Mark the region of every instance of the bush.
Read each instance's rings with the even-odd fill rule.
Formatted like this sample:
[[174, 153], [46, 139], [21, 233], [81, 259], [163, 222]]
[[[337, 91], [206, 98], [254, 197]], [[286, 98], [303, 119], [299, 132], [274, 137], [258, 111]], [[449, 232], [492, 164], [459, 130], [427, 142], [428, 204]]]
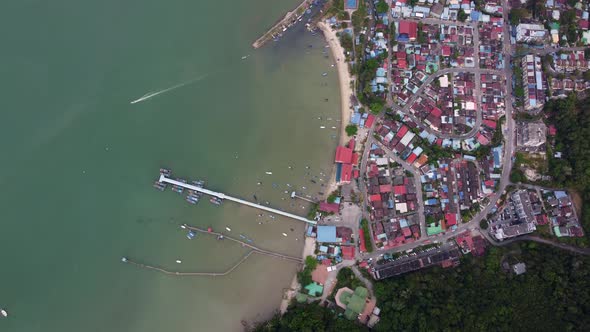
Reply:
[[371, 239], [371, 235], [368, 223], [369, 222], [365, 219], [364, 218], [361, 222], [361, 226], [363, 230], [364, 234], [365, 248], [366, 246], [367, 252], [372, 252], [373, 250]]
[[345, 129], [347, 136], [352, 136], [356, 135], [358, 131], [358, 127], [356, 125], [352, 124], [345, 126]]

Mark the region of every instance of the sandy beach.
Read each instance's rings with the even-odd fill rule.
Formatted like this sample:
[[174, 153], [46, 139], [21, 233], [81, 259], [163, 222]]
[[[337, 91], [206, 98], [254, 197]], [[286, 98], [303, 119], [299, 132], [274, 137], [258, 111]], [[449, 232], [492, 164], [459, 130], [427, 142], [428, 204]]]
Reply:
[[[319, 22], [318, 26], [322, 31], [336, 62], [340, 87], [341, 101], [341, 117], [339, 141], [339, 145], [343, 145], [347, 143], [349, 139], [345, 131], [345, 127], [349, 124], [352, 111], [351, 98], [353, 94], [353, 90], [350, 85], [351, 80], [351, 76], [348, 69], [348, 65], [345, 60], [344, 51], [339, 42], [336, 32], [323, 22]], [[300, 287], [297, 280], [297, 276], [294, 276], [289, 289], [286, 291], [280, 306], [280, 311], [284, 314], [291, 300]], [[305, 243], [302, 255], [303, 258], [314, 254], [316, 243], [315, 239], [307, 237]], [[328, 195], [337, 188], [334, 175], [333, 175], [326, 187], [325, 195]], [[332, 175], [336, 172], [334, 167], [333, 167]]]
[[[284, 314], [291, 300], [299, 289], [300, 285], [298, 284], [297, 275], [295, 275], [292, 280], [289, 290], [286, 290], [280, 305], [280, 313]], [[316, 247], [316, 242], [315, 238], [307, 237], [305, 239], [305, 244], [302, 253], [303, 260], [308, 256], [313, 255]]]
[[[352, 111], [351, 98], [353, 95], [353, 90], [350, 85], [351, 80], [351, 76], [348, 69], [348, 65], [345, 60], [344, 51], [334, 30], [324, 22], [319, 22], [318, 26], [322, 31], [331, 51], [333, 56], [336, 61], [336, 65], [340, 85], [341, 103], [341, 119], [339, 141], [339, 145], [343, 145], [347, 143], [349, 139], [345, 132], [345, 128], [350, 122], [351, 115]], [[335, 166], [332, 167], [332, 175], [327, 185], [325, 192], [325, 198], [338, 187], [335, 180]]]

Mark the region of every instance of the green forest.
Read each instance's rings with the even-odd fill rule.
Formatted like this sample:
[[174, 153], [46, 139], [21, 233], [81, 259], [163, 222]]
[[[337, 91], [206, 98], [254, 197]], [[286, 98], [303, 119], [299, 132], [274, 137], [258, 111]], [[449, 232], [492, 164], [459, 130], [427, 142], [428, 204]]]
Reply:
[[[484, 257], [476, 258], [469, 256], [464, 257], [459, 267], [452, 269], [432, 268], [375, 283], [375, 290], [381, 313], [381, 321], [374, 327], [378, 331], [585, 331], [590, 325], [590, 258], [572, 254], [550, 247], [531, 242], [512, 245], [506, 248], [491, 248]], [[335, 311], [313, 304], [304, 305], [296, 304], [284, 316], [276, 315], [269, 321], [260, 323], [254, 330], [259, 331], [367, 331], [364, 327], [338, 316]], [[519, 262], [525, 262], [527, 273], [518, 276], [508, 270], [503, 269], [503, 265], [511, 265]]]
[[[576, 97], [573, 93], [569, 98], [549, 101], [545, 106], [545, 110], [551, 124], [555, 125], [557, 132], [554, 151], [548, 150], [549, 164], [549, 174], [553, 177], [556, 186], [563, 186], [576, 189], [581, 194], [583, 199], [582, 224], [586, 232], [590, 231], [590, 115], [590, 97], [576, 102]], [[563, 158], [555, 158], [552, 152], [559, 152], [563, 154]]]

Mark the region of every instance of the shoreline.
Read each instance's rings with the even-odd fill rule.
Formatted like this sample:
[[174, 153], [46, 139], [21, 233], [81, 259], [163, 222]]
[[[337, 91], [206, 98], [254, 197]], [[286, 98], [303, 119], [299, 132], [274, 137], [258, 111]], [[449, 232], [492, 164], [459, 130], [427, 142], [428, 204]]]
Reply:
[[[295, 274], [288, 289], [283, 293], [283, 298], [280, 305], [279, 310], [281, 314], [285, 314], [286, 311], [289, 304], [293, 298], [296, 292], [300, 290], [300, 286], [297, 279], [297, 274]], [[305, 242], [304, 247], [302, 251], [302, 258], [305, 260], [306, 257], [310, 255], [314, 255], [315, 248], [316, 246], [316, 242], [315, 238], [305, 237]]]
[[[340, 87], [341, 105], [341, 119], [338, 145], [345, 145], [349, 139], [346, 133], [345, 128], [350, 122], [352, 110], [351, 98], [353, 94], [353, 89], [349, 86], [352, 79], [348, 69], [348, 65], [345, 59], [345, 53], [334, 30], [324, 22], [319, 22], [317, 25], [323, 33], [326, 40], [329, 46], [336, 65]], [[330, 195], [334, 191], [338, 188], [335, 178], [335, 165], [332, 165], [332, 174], [324, 192], [324, 199]]]
[[[319, 22], [317, 25], [323, 33], [324, 37], [330, 48], [331, 53], [335, 61], [339, 81], [341, 102], [341, 119], [338, 145], [343, 145], [347, 143], [348, 137], [345, 132], [345, 128], [350, 122], [352, 110], [351, 98], [353, 94], [353, 89], [349, 86], [352, 79], [348, 69], [348, 65], [345, 59], [345, 55], [344, 50], [340, 44], [335, 31], [324, 22]], [[281, 314], [285, 314], [288, 306], [295, 294], [300, 288], [296, 274], [292, 280], [289, 288], [285, 293], [280, 305], [280, 309]], [[316, 239], [306, 237], [304, 247], [302, 251], [302, 258], [305, 259], [309, 255], [314, 255]], [[335, 180], [335, 166], [332, 165], [332, 174], [325, 191], [325, 198], [338, 187]]]

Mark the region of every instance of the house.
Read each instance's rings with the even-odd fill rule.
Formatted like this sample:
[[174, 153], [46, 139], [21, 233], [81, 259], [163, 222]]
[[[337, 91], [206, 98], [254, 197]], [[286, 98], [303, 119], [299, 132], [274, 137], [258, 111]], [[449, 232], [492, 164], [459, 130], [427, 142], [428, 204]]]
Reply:
[[523, 262], [519, 263], [518, 263], [512, 266], [513, 271], [516, 275], [520, 275], [525, 273], [526, 271], [526, 267], [525, 263], [521, 263]]
[[398, 36], [398, 41], [406, 42], [409, 41], [415, 41], [417, 37], [417, 23], [412, 21], [401, 21], [400, 23], [399, 21]]
[[339, 242], [336, 235], [336, 226], [317, 226], [317, 241], [321, 243], [335, 243]]

